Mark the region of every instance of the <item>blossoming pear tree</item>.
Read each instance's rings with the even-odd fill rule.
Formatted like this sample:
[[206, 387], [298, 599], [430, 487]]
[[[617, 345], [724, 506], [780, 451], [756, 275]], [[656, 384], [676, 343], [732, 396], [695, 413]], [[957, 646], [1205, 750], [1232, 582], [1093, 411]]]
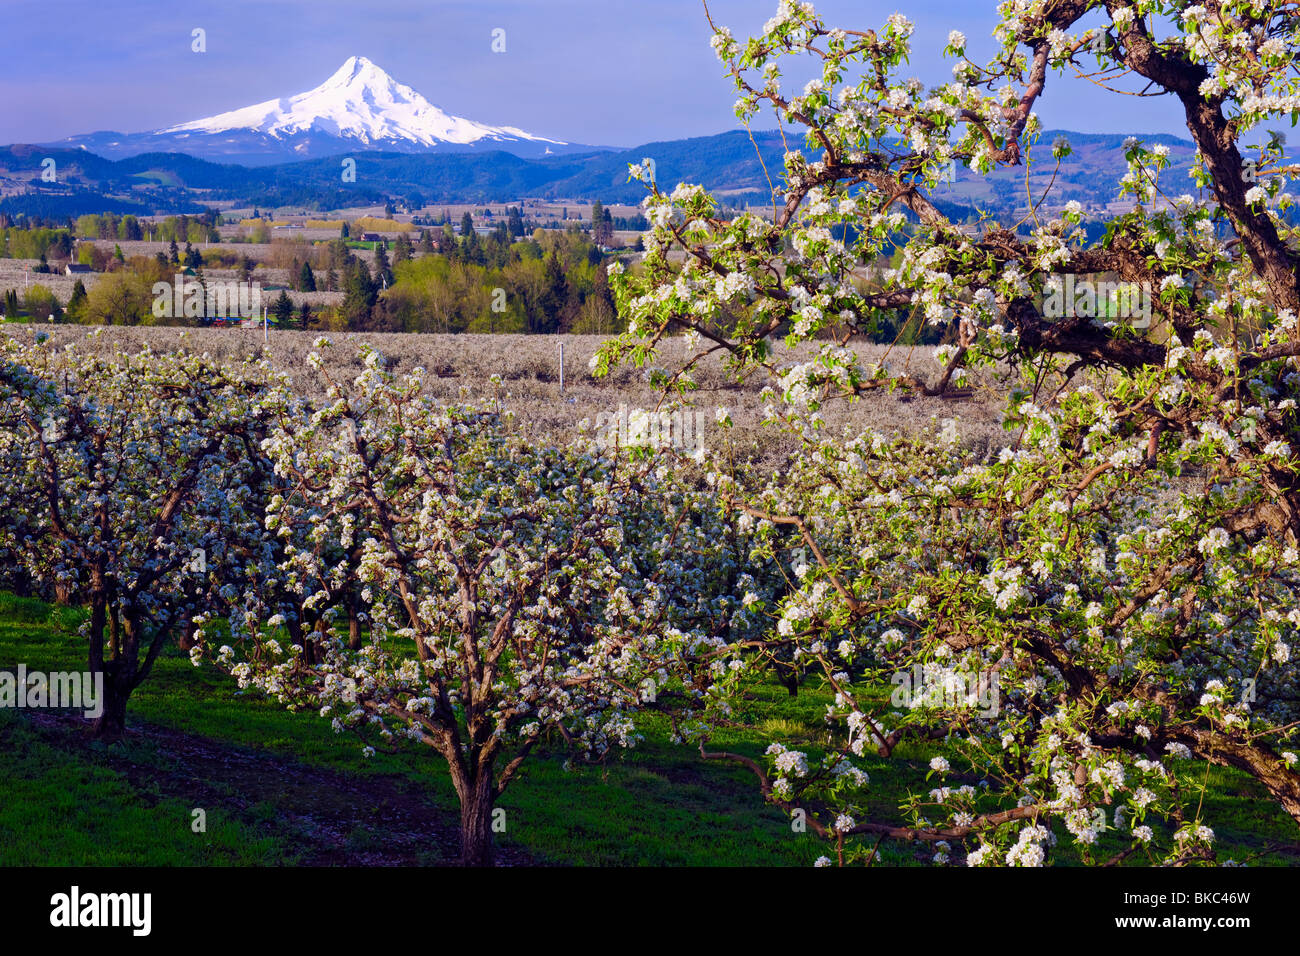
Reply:
[[[288, 420], [264, 442], [286, 490], [269, 504], [267, 528], [285, 541], [279, 574], [305, 593], [304, 605], [328, 607], [356, 575], [366, 631], [360, 649], [331, 632], [312, 663], [299, 644], [284, 644], [280, 615], [268, 615], [259, 581], [250, 580], [243, 604], [230, 615], [230, 642], [211, 651], [246, 686], [257, 687], [291, 708], [316, 708], [339, 730], [365, 737], [365, 753], [406, 742], [427, 745], [446, 763], [461, 806], [462, 863], [491, 864], [496, 802], [536, 749], [559, 744], [597, 753], [637, 741], [636, 712], [673, 703], [673, 718], [686, 723], [729, 662], [718, 650], [754, 633], [755, 617], [730, 595], [743, 574], [744, 547], [706, 495], [671, 484], [671, 474], [651, 457], [636, 461], [586, 446], [549, 447], [524, 441], [499, 405], [442, 405], [425, 394], [423, 369], [396, 377], [368, 347], [362, 374], [353, 383], [338, 383], [312, 358], [327, 383], [328, 400], [305, 421]], [[355, 548], [361, 555], [355, 571], [339, 553]]]
[[95, 356], [2, 337], [0, 346], [0, 472], [5, 477], [5, 516], [0, 522], [9, 552], [48, 594], [61, 586], [87, 606], [90, 614], [79, 635], [88, 642], [90, 672], [103, 677], [103, 709], [94, 726], [97, 737], [113, 741], [123, 733], [128, 696], [148, 677], [163, 647], [186, 631], [193, 617], [207, 612], [245, 568], [261, 558], [263, 533], [249, 515], [250, 479], [259, 421], [284, 398], [261, 363], [226, 369], [201, 356], [144, 352]]
[[[830, 688], [832, 744], [815, 754], [774, 739], [764, 761], [700, 747], [705, 756], [746, 762], [766, 795], [827, 841], [823, 863], [875, 860], [882, 839], [925, 846], [935, 863], [1041, 865], [1065, 845], [1086, 862], [1216, 860], [1213, 828], [1201, 796], [1209, 765], [1232, 768], [1300, 823], [1300, 682], [1292, 651], [1300, 621], [1300, 423], [1300, 282], [1283, 138], [1264, 126], [1300, 116], [1300, 84], [1293, 69], [1300, 19], [1292, 5], [1168, 0], [1010, 0], [1000, 5], [992, 60], [973, 62], [958, 31], [947, 39], [953, 79], [930, 89], [904, 73], [913, 25], [897, 14], [878, 29], [832, 29], [808, 4], [783, 1], [760, 35], [743, 42], [716, 26], [712, 44], [739, 93], [735, 112], [746, 123], [764, 106], [807, 135], [787, 152], [771, 220], [751, 213], [721, 219], [717, 201], [698, 185], [662, 191], [648, 162], [631, 169], [648, 187], [645, 264], [610, 279], [630, 327], [603, 351], [598, 366], [650, 361], [663, 337], [685, 331], [741, 373], [766, 365], [774, 374], [768, 418], [801, 434], [804, 447], [786, 475], [755, 491], [719, 477], [738, 515], [763, 535], [796, 532], [817, 560], [773, 611], [777, 626], [750, 666], [779, 651], [807, 664]], [[1171, 180], [1169, 149], [1130, 138], [1115, 198], [1130, 204], [1090, 243], [1081, 206], [1032, 189], [1019, 221], [952, 222], [933, 197], [951, 162], [980, 177], [1000, 168], [1063, 162], [1069, 142], [1040, 143], [1036, 106], [1057, 78], [1080, 75], [1111, 85], [1137, 79], [1177, 111], [1196, 146], [1189, 180]], [[974, 370], [1004, 384], [1007, 445], [990, 458], [973, 453], [951, 427], [931, 437], [827, 433], [820, 407], [871, 392], [906, 390], [940, 396]], [[932, 371], [863, 360], [852, 344], [902, 310], [945, 332]], [[864, 760], [914, 752], [932, 747], [929, 780], [895, 818], [870, 809]], [[1154, 295], [1152, 323], [1085, 308], [1057, 309], [1065, 277], [1114, 276]], [[803, 90], [782, 88], [782, 68], [790, 58], [819, 70]], [[782, 364], [780, 346], [821, 341], [812, 361]], [[869, 285], [862, 270], [903, 244], [900, 263]], [[724, 700], [751, 676], [729, 669], [709, 699]]]

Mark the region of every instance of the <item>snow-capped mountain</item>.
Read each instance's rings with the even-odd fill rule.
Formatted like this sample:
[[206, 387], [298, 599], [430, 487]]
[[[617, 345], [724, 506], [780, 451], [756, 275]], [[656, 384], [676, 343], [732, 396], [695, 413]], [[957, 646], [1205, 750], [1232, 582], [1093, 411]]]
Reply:
[[357, 150], [381, 150], [401, 152], [499, 150], [530, 156], [590, 149], [507, 126], [491, 126], [447, 113], [364, 57], [353, 56], [319, 86], [300, 94], [264, 102], [155, 131], [133, 134], [101, 132], [71, 138], [58, 145], [80, 146], [112, 159], [148, 152], [181, 152], [210, 159], [260, 164], [346, 153]]
[[218, 134], [238, 130], [253, 130], [281, 139], [312, 132], [356, 140], [365, 145], [400, 143], [431, 147], [444, 143], [466, 145], [485, 140], [522, 140], [555, 145], [568, 145], [556, 140], [538, 136], [513, 127], [493, 127], [446, 113], [410, 87], [398, 82], [367, 58], [352, 56], [319, 87], [289, 98], [269, 101], [161, 130], [163, 134], [192, 133]]

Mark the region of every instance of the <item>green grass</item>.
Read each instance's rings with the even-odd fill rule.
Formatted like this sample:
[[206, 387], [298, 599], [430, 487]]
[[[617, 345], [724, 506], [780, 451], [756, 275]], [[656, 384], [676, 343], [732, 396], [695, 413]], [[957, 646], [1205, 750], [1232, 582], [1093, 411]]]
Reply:
[[[302, 835], [322, 809], [314, 775], [327, 775], [336, 802], [374, 804], [373, 813], [344, 836], [348, 854], [384, 846], [392, 802], [416, 799], [440, 817], [444, 839], [418, 849], [418, 862], [441, 863], [455, 852], [445, 844], [457, 821], [456, 801], [442, 762], [427, 748], [415, 746], [365, 759], [355, 738], [337, 735], [315, 713], [291, 713], [271, 702], [239, 692], [231, 679], [210, 667], [195, 668], [179, 650], [160, 657], [155, 673], [132, 697], [127, 725], [148, 730], [110, 748], [39, 726], [13, 711], [0, 711], [0, 793], [0, 865], [58, 864], [221, 865], [303, 862]], [[751, 774], [734, 765], [702, 760], [696, 750], [672, 743], [662, 718], [645, 718], [642, 743], [599, 764], [583, 763], [557, 747], [533, 758], [499, 801], [507, 823], [498, 845], [521, 860], [568, 865], [808, 865], [828, 848], [813, 835], [795, 833], [783, 813], [763, 803]], [[1296, 844], [1296, 827], [1249, 779], [1231, 770], [1211, 768], [1205, 800], [1206, 819], [1218, 834], [1222, 855], [1259, 863], [1294, 863], [1296, 858], [1262, 852], [1270, 842]], [[811, 686], [792, 699], [780, 686], [757, 686], [735, 709], [736, 727], [720, 729], [709, 746], [757, 757], [773, 734], [815, 755], [826, 740], [820, 719], [828, 698]], [[0, 594], [0, 668], [25, 662], [31, 670], [84, 670], [84, 647], [74, 635], [83, 612]], [[893, 821], [910, 787], [924, 790], [928, 758], [941, 750], [930, 745], [901, 748], [893, 757], [862, 760], [872, 782], [870, 816]], [[268, 785], [234, 758], [229, 778], [221, 768], [201, 780], [186, 780], [163, 739], [203, 740], [218, 752], [283, 762], [280, 782]], [[891, 841], [880, 845], [881, 863], [914, 865], [924, 861], [925, 848]], [[190, 810], [199, 805], [208, 811], [207, 833], [192, 834]], [[1100, 851], [1120, 849], [1119, 837], [1106, 836]], [[1068, 849], [1058, 862], [1078, 861]]]
[[96, 744], [76, 756], [54, 748], [12, 711], [0, 711], [0, 746], [4, 753], [4, 798], [0, 805], [0, 866], [75, 865], [96, 866], [247, 865], [280, 863], [292, 857], [292, 847], [259, 833], [219, 810], [208, 810], [205, 833], [193, 833], [191, 808], [180, 800], [138, 790], [112, 766], [114, 759]]

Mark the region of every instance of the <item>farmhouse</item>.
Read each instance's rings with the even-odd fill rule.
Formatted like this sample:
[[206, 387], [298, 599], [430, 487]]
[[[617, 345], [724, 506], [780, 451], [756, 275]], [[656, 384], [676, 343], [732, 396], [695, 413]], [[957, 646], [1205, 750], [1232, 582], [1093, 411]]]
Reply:
[[83, 264], [71, 263], [65, 264], [64, 274], [69, 276], [81, 274], [89, 274], [94, 272], [91, 266]]

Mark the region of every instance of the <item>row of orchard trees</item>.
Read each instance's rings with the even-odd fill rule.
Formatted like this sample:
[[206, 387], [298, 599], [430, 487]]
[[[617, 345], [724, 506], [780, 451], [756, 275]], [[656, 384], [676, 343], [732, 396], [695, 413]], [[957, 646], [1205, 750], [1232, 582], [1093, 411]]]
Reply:
[[507, 413], [494, 405], [443, 406], [424, 394], [422, 369], [397, 379], [371, 349], [355, 382], [336, 384], [313, 355], [330, 393], [320, 408], [306, 408], [264, 362], [221, 367], [200, 356], [149, 353], [97, 357], [4, 337], [0, 345], [0, 561], [10, 586], [87, 606], [88, 669], [103, 676], [106, 701], [95, 731], [110, 741], [123, 734], [127, 702], [171, 641], [184, 642], [197, 664], [209, 655], [239, 679], [293, 708], [311, 708], [373, 747], [413, 741], [430, 746], [446, 763], [461, 801], [465, 863], [491, 862], [491, 810], [530, 752], [546, 738], [595, 753], [636, 742], [635, 714], [642, 706], [672, 706], [678, 720], [702, 707], [732, 644], [755, 636], [759, 618], [731, 597], [737, 586], [752, 590], [745, 537], [727, 524], [711, 496], [694, 490], [650, 458], [617, 457], [586, 446], [556, 447], [526, 443], [514, 435]]

